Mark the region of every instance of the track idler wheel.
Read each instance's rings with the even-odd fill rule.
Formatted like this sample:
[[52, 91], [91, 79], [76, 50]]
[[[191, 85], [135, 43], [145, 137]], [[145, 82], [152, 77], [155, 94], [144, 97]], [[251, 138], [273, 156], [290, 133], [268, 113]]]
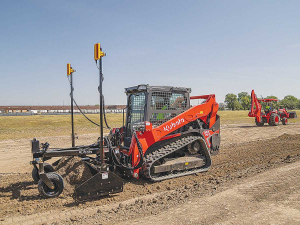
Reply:
[[191, 155], [197, 154], [201, 149], [201, 145], [199, 141], [196, 141], [188, 145], [188, 150]]
[[[35, 184], [37, 184], [39, 182], [40, 178], [38, 168], [37, 166], [34, 166], [32, 172], [32, 177]], [[49, 164], [48, 163], [44, 163], [44, 171], [45, 173], [54, 172], [54, 168]]]
[[45, 174], [50, 181], [54, 186], [54, 188], [52, 189], [47, 186], [43, 181], [42, 179], [39, 180], [38, 185], [38, 190], [41, 196], [45, 198], [51, 198], [58, 197], [63, 191], [64, 187], [64, 183], [63, 179], [60, 175], [56, 173], [51, 172]]

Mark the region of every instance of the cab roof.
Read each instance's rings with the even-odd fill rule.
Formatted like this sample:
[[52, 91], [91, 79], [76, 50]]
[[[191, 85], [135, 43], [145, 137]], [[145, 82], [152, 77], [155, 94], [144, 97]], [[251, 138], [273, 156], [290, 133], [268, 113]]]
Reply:
[[260, 99], [257, 101], [262, 102], [267, 102], [278, 101], [278, 99]]
[[129, 94], [133, 93], [142, 92], [148, 91], [147, 92], [153, 91], [170, 92], [186, 92], [191, 93], [191, 88], [180, 87], [166, 86], [150, 86], [147, 84], [141, 84], [136, 86], [125, 88], [125, 93]]

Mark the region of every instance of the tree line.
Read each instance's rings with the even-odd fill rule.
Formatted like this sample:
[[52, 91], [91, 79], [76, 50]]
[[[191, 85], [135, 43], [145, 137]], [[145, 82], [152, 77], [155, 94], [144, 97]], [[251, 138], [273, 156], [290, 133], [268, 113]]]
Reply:
[[[249, 92], [242, 92], [237, 95], [236, 95], [232, 93], [228, 93], [225, 97], [225, 99], [224, 103], [220, 103], [219, 108], [221, 110], [225, 110], [226, 108], [232, 110], [250, 110], [251, 96], [247, 93]], [[276, 108], [296, 109], [300, 109], [300, 100], [295, 97], [291, 95], [286, 95], [283, 100], [278, 100], [278, 102], [272, 102], [272, 106]], [[270, 96], [265, 97], [265, 99], [279, 99], [275, 96], [272, 95]], [[262, 102], [260, 103], [262, 107], [266, 107], [266, 103]]]

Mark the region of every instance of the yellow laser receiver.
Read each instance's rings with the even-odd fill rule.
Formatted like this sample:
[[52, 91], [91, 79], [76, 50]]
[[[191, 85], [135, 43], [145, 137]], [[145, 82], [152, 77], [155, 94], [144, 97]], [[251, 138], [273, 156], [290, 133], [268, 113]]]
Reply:
[[73, 70], [70, 63], [68, 63], [67, 66], [67, 75], [71, 75], [74, 71], [75, 73], [75, 70]]
[[100, 58], [105, 56], [107, 54], [101, 51], [100, 43], [98, 43], [94, 45], [94, 57], [95, 61], [99, 60]]

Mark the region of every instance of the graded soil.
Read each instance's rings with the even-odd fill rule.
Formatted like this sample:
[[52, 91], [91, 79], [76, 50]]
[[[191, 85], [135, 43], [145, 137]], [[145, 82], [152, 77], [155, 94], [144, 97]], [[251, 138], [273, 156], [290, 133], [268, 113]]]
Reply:
[[[136, 180], [134, 179], [124, 180], [124, 192], [109, 196], [82, 202], [75, 201], [67, 191], [62, 193], [57, 199], [44, 199], [39, 196], [37, 186], [33, 183], [30, 172], [26, 167], [23, 173], [20, 167], [18, 173], [1, 173], [0, 178], [0, 224], [109, 224], [124, 223], [125, 219], [135, 223], [149, 221], [155, 222], [159, 218], [165, 218], [173, 224], [194, 224], [201, 223], [206, 224], [222, 222], [237, 224], [235, 220], [229, 220], [228, 214], [238, 217], [242, 215], [237, 206], [238, 199], [231, 197], [226, 198], [227, 206], [216, 208], [217, 219], [211, 220], [208, 215], [214, 215], [210, 212], [205, 213], [202, 219], [192, 215], [190, 221], [182, 220], [178, 212], [178, 220], [172, 222], [168, 212], [175, 213], [177, 209], [185, 210], [192, 214], [192, 210], [188, 210], [186, 203], [203, 210], [205, 202], [209, 202], [209, 206], [213, 206], [218, 200], [212, 200], [208, 198], [228, 191], [232, 193], [237, 190], [238, 185], [246, 185], [248, 194], [254, 192], [252, 197], [245, 200], [251, 202], [253, 197], [257, 202], [265, 201], [274, 196], [267, 191], [256, 191], [261, 189], [263, 190], [277, 184], [279, 179], [281, 187], [286, 176], [289, 184], [295, 184], [290, 193], [286, 187], [281, 193], [291, 197], [284, 200], [299, 201], [299, 192], [292, 192], [299, 189], [296, 184], [300, 182], [298, 176], [287, 175], [282, 177], [266, 175], [259, 177], [259, 179], [268, 178], [267, 185], [253, 188], [246, 183], [258, 175], [279, 170], [300, 161], [300, 124], [294, 124], [285, 126], [271, 127], [254, 127], [250, 125], [230, 125], [221, 129], [222, 145], [219, 154], [212, 158], [213, 162], [209, 172], [192, 175], [154, 183], [143, 179]], [[74, 162], [62, 166], [64, 160], [60, 162], [62, 167], [57, 168], [60, 174], [70, 183], [74, 184], [82, 178], [74, 175], [80, 172], [84, 174], [85, 169], [78, 160], [73, 158]], [[291, 204], [290, 214], [296, 213], [294, 217], [292, 215], [289, 225], [297, 221], [297, 209]], [[12, 172], [15, 165], [11, 164], [5, 164], [8, 170]], [[22, 150], [28, 152], [30, 156], [30, 148]], [[257, 205], [253, 205], [255, 213]], [[214, 209], [207, 207], [207, 211]], [[296, 171], [289, 170], [292, 174]], [[24, 156], [23, 160], [28, 159]]]

